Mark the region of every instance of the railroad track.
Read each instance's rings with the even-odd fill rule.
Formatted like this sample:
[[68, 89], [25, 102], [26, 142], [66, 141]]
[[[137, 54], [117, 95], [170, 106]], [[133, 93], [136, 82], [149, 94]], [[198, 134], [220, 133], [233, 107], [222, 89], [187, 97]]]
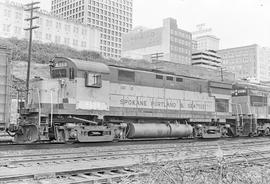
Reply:
[[[248, 144], [252, 143], [257, 144], [263, 144], [267, 142], [270, 142], [270, 137], [252, 137], [254, 138], [244, 139], [245, 138], [234, 139], [230, 138], [214, 140], [208, 141], [204, 139], [200, 141], [188, 140], [169, 140], [151, 141], [147, 141], [125, 142], [118, 142], [114, 144], [112, 143], [89, 143], [67, 144], [61, 144], [57, 143], [49, 144], [35, 144], [17, 145], [13, 144], [9, 145], [0, 145], [0, 152], [3, 151], [12, 151], [29, 150], [33, 151], [34, 150], [52, 149], [56, 149], [62, 148], [60, 149], [79, 148], [92, 147], [96, 148], [101, 147], [102, 150], [104, 146], [107, 147], [113, 147], [122, 146], [126, 147], [129, 146], [131, 147], [144, 146], [148, 147], [154, 145], [176, 145], [185, 144], [185, 147], [202, 146], [210, 146], [214, 144], [227, 144], [227, 143], [231, 145]], [[16, 148], [19, 147], [18, 149]]]
[[[89, 169], [81, 168], [80, 169], [68, 170], [69, 171], [64, 170], [57, 172], [51, 172], [35, 174], [21, 175], [6, 177], [0, 177], [0, 181], [7, 183], [18, 183], [19, 180], [30, 183], [40, 180], [47, 180], [51, 183], [83, 183], [87, 182], [98, 183], [108, 183], [120, 180], [124, 177], [131, 177], [144, 176], [148, 174], [148, 172], [144, 167], [140, 167], [140, 164], [136, 163], [131, 163], [124, 165], [119, 165], [119, 162], [117, 166], [113, 164], [109, 166]], [[197, 157], [181, 159], [178, 157], [171, 157], [171, 159], [163, 160], [147, 160], [144, 164], [151, 165], [162, 162], [167, 163], [171, 162], [172, 163], [179, 162], [182, 164], [186, 164], [186, 172], [188, 172], [188, 169], [195, 165], [200, 164], [201, 169], [212, 169], [218, 166], [213, 160], [217, 160], [215, 156], [209, 156], [203, 157], [199, 156]], [[270, 154], [268, 149], [264, 151], [255, 152], [253, 151], [248, 151], [237, 156], [233, 154], [224, 155], [224, 159], [230, 159], [229, 165], [237, 165], [247, 163], [245, 158], [249, 158], [249, 165], [245, 165], [250, 167], [250, 166], [261, 162], [266, 163], [270, 161]]]
[[57, 144], [58, 149], [54, 148], [51, 149], [47, 147], [45, 151], [43, 147], [39, 148], [40, 145], [31, 145], [33, 149], [19, 150], [13, 151], [15, 150], [6, 150], [0, 151], [2, 159], [7, 155], [10, 157], [18, 157], [22, 155], [27, 156], [28, 152], [30, 156], [35, 156], [33, 152], [42, 154], [46, 153], [48, 156], [52, 151], [51, 156], [57, 152], [63, 154], [71, 154], [70, 150], [74, 151], [79, 150], [77, 153], [82, 154], [86, 151], [81, 150], [92, 151], [100, 151], [104, 152], [117, 151], [123, 151], [123, 147], [124, 148], [129, 151], [131, 151], [146, 148], [146, 149], [175, 148], [185, 148], [185, 149], [197, 147], [214, 147], [214, 148], [218, 145], [225, 147], [226, 146], [232, 146], [230, 147], [236, 146], [236, 147], [248, 145], [262, 145], [270, 143], [270, 138], [255, 138], [257, 139], [224, 140], [209, 141], [197, 142], [176, 142], [172, 141], [168, 142], [151, 142], [150, 141], [151, 145], [147, 144], [138, 144], [132, 145], [134, 144], [117, 145], [113, 145], [93, 146], [85, 147], [85, 144], [81, 147], [79, 146], [63, 148]]
[[116, 142], [91, 143], [75, 143], [71, 144], [57, 143], [52, 142], [50, 143], [42, 143], [22, 144], [8, 143], [4, 142], [0, 143], [0, 152], [3, 151], [10, 150], [14, 151], [21, 150], [26, 150], [47, 149], [54, 149], [59, 148], [64, 149], [71, 148], [92, 147], [116, 146], [139, 145], [165, 144], [183, 144], [187, 143], [196, 144], [198, 143], [201, 144], [205, 143], [206, 144], [210, 143], [214, 141], [237, 142], [247, 142], [251, 141], [258, 142], [270, 141], [270, 137], [239, 137], [235, 138], [231, 138], [209, 139], [163, 139], [141, 140], [132, 140]]
[[[1, 154], [0, 161], [0, 166], [17, 165], [26, 165], [30, 163], [42, 164], [42, 162], [55, 162], [56, 159], [58, 163], [63, 160], [73, 161], [71, 160], [77, 161], [80, 159], [87, 159], [89, 160], [98, 158], [103, 159], [113, 157], [120, 157], [136, 155], [157, 154], [163, 154], [175, 152], [193, 151], [203, 151], [199, 149], [203, 148], [207, 151], [209, 151], [217, 149], [217, 144], [213, 144], [211, 145], [207, 144], [199, 145], [180, 145], [175, 144], [173, 145], [167, 145], [160, 147], [151, 146], [145, 147], [135, 146], [137, 147], [129, 147], [125, 149], [99, 150], [70, 150], [63, 152], [56, 150], [50, 150], [54, 152], [54, 153], [25, 154], [13, 155], [9, 153], [5, 154]], [[240, 144], [232, 143], [228, 145], [225, 144], [221, 146], [223, 150], [227, 150], [232, 149], [244, 147], [256, 147], [261, 145], [265, 145], [267, 143], [264, 141], [260, 141], [258, 142], [245, 142], [245, 144]]]
[[[209, 143], [200, 145], [191, 144], [185, 145], [181, 144], [177, 145], [163, 145], [163, 147], [147, 146], [142, 147], [138, 146], [133, 148], [129, 146], [125, 149], [120, 149], [118, 150], [114, 147], [106, 149], [104, 148], [91, 154], [91, 150], [85, 151], [65, 152], [21, 155], [1, 155], [2, 167], [2, 173], [0, 168], [0, 181], [15, 183], [22, 179], [26, 179], [30, 181], [42, 178], [53, 178], [50, 180], [57, 180], [64, 179], [68, 184], [67, 180], [77, 178], [77, 181], [96, 180], [119, 178], [121, 174], [123, 177], [147, 174], [144, 170], [136, 169], [139, 164], [154, 164], [158, 162], [170, 162], [181, 161], [186, 164], [195, 164], [203, 161], [211, 165], [211, 161], [217, 157], [214, 155], [214, 150], [217, 150], [217, 143], [212, 142], [210, 145]], [[221, 145], [223, 151], [228, 152], [224, 158], [232, 156], [231, 149], [235, 147], [239, 149], [246, 149], [246, 156], [251, 155], [255, 158], [253, 153], [260, 153], [267, 157], [270, 151], [269, 147], [263, 149], [262, 145], [268, 145], [269, 140], [255, 140], [257, 141], [231, 142], [226, 142]], [[204, 153], [198, 153], [199, 149]], [[124, 171], [125, 169], [131, 172]], [[212, 153], [211, 157], [208, 156]]]
[[[184, 153], [195, 152], [203, 152], [206, 154], [217, 149], [217, 144], [211, 144], [213, 145], [206, 144], [201, 145], [167, 145], [160, 147], [150, 146], [146, 147], [135, 146], [137, 147], [128, 147], [125, 149], [115, 149], [115, 147], [107, 149], [95, 150], [90, 149], [86, 150], [70, 150], [64, 151], [56, 150], [52, 150], [48, 153], [44, 153], [18, 154], [10, 154], [9, 152], [5, 154], [0, 154], [0, 167], [24, 167], [39, 166], [49, 164], [69, 163], [83, 161], [87, 161], [89, 162], [97, 160], [115, 159], [119, 159], [127, 157], [131, 157], [135, 155], [141, 157], [149, 155], [155, 155], [157, 158], [157, 155], [167, 155], [176, 156]], [[247, 148], [255, 150], [262, 145], [264, 145], [269, 142], [261, 141], [257, 142], [251, 141], [238, 144], [234, 143], [221, 145], [224, 151], [233, 149], [237, 148], [238, 149], [242, 148], [247, 149]]]

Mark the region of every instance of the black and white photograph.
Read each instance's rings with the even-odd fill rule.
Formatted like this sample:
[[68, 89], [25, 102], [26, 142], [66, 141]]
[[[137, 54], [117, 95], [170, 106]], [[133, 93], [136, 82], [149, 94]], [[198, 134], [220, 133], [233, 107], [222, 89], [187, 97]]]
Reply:
[[266, 0], [0, 0], [0, 184], [270, 184], [270, 1]]

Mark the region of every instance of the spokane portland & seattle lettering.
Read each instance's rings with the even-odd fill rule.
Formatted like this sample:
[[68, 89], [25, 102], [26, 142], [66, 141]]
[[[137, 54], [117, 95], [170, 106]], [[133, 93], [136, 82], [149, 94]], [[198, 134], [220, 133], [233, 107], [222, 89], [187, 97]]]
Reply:
[[[137, 106], [148, 107], [148, 104], [146, 100], [134, 99], [121, 99], [120, 102], [122, 105]], [[161, 102], [153, 101], [153, 100], [149, 103], [151, 103], [151, 107], [163, 107], [176, 108], [176, 103], [167, 101], [168, 102]]]

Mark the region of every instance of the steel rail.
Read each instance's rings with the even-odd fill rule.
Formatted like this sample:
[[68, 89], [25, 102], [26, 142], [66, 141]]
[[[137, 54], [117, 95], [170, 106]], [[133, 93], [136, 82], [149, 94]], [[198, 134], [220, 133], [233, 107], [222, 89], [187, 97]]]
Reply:
[[[179, 146], [175, 144], [173, 145], [168, 145], [164, 147], [144, 147], [142, 148], [140, 147], [131, 148], [127, 147], [126, 149], [106, 150], [96, 150], [92, 154], [90, 153], [94, 151], [93, 150], [89, 150], [81, 151], [77, 152], [76, 150], [70, 150], [65, 152], [49, 153], [31, 154], [17, 155], [2, 155], [0, 158], [0, 163], [3, 162], [7, 161], [10, 163], [29, 162], [33, 162], [48, 161], [58, 159], [58, 160], [71, 159], [76, 159], [84, 157], [92, 158], [95, 157], [106, 157], [111, 156], [109, 157], [120, 155], [125, 155], [140, 154], [147, 153], [146, 151], [149, 150], [148, 153], [154, 153], [157, 151], [161, 152], [184, 151], [195, 151], [190, 149], [195, 149], [195, 150], [199, 148], [206, 147], [208, 151], [217, 149], [217, 144], [208, 145], [180, 145], [183, 147], [177, 147]], [[261, 145], [265, 145], [266, 142], [262, 141], [264, 142], [256, 142], [256, 144], [254, 144], [254, 142], [245, 143], [245, 144], [234, 143], [220, 145], [224, 151], [235, 147], [237, 148], [250, 146], [248, 147], [260, 147]], [[96, 155], [100, 152], [102, 152], [102, 154]], [[141, 153], [139, 152], [144, 151]]]

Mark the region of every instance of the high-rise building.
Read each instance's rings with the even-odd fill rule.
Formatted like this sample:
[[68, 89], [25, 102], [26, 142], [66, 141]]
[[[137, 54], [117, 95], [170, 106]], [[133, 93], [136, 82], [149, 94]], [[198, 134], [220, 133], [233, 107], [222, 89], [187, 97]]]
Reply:
[[66, 19], [74, 19], [78, 20], [82, 23], [98, 28], [101, 32], [100, 45], [100, 50], [102, 55], [106, 57], [117, 58], [121, 58], [122, 42], [122, 34], [127, 32], [132, 29], [132, 0], [52, 0], [52, 13], [61, 16]]
[[212, 50], [204, 50], [200, 51], [197, 51], [192, 53], [192, 65], [194, 65], [204, 67], [210, 68], [212, 69], [216, 69], [221, 67], [221, 58], [217, 53], [216, 51]]
[[196, 65], [198, 66], [210, 68], [215, 69], [220, 69], [221, 65], [222, 67], [222, 62], [221, 58], [216, 51], [219, 49], [219, 39], [216, 37], [212, 35], [200, 35], [202, 36], [194, 37], [193, 40], [192, 59], [192, 65]]
[[197, 47], [198, 47], [197, 41], [193, 40], [192, 41], [192, 52], [193, 52], [197, 51]]
[[270, 48], [262, 47], [256, 44], [252, 44], [254, 45], [251, 45], [240, 47], [224, 49], [218, 51], [218, 54], [222, 57], [223, 65], [226, 69], [226, 70], [230, 71], [234, 73], [237, 79], [253, 79], [259, 81], [270, 81]]
[[209, 28], [208, 29], [204, 28], [206, 24], [201, 24], [197, 26], [198, 30], [194, 32], [193, 33], [193, 40], [192, 61], [192, 65], [215, 69], [220, 69], [222, 63], [221, 58], [217, 53], [216, 51], [219, 50], [219, 38], [210, 34], [210, 32], [213, 30]]
[[[33, 40], [38, 41], [44, 43], [52, 43], [64, 45], [68, 46], [77, 50], [89, 50], [93, 51], [100, 52], [100, 31], [97, 29], [80, 23], [75, 21], [66, 20], [60, 17], [54, 16], [47, 12], [42, 10], [40, 11], [35, 11], [34, 15], [40, 17], [32, 22], [36, 26], [40, 28], [33, 30]], [[26, 31], [23, 29], [29, 27], [29, 23], [23, 19], [29, 18], [29, 12], [24, 11], [24, 6], [21, 4], [8, 1], [0, 2], [0, 37], [7, 38], [15, 37], [19, 39], [29, 39], [29, 31]]]
[[137, 29], [132, 31], [128, 33], [123, 36], [123, 52], [122, 56], [124, 57], [136, 59], [145, 59], [150, 60], [152, 59], [159, 60], [157, 59], [178, 63], [191, 65], [191, 58], [192, 44], [191, 33], [178, 28], [176, 20], [172, 18], [167, 18], [163, 20], [163, 26], [158, 28], [152, 29]]
[[216, 51], [219, 50], [219, 38], [215, 37], [217, 36], [209, 35], [205, 35], [196, 37], [192, 38], [197, 42], [197, 50], [201, 51], [204, 50], [212, 50]]
[[196, 44], [196, 50], [202, 51], [205, 50], [212, 50], [216, 51], [219, 50], [219, 41], [221, 40], [212, 34], [212, 30], [211, 28], [207, 28], [205, 24], [203, 23], [204, 24], [199, 24], [195, 27], [197, 27], [197, 30], [192, 32], [192, 38], [193, 40]]

